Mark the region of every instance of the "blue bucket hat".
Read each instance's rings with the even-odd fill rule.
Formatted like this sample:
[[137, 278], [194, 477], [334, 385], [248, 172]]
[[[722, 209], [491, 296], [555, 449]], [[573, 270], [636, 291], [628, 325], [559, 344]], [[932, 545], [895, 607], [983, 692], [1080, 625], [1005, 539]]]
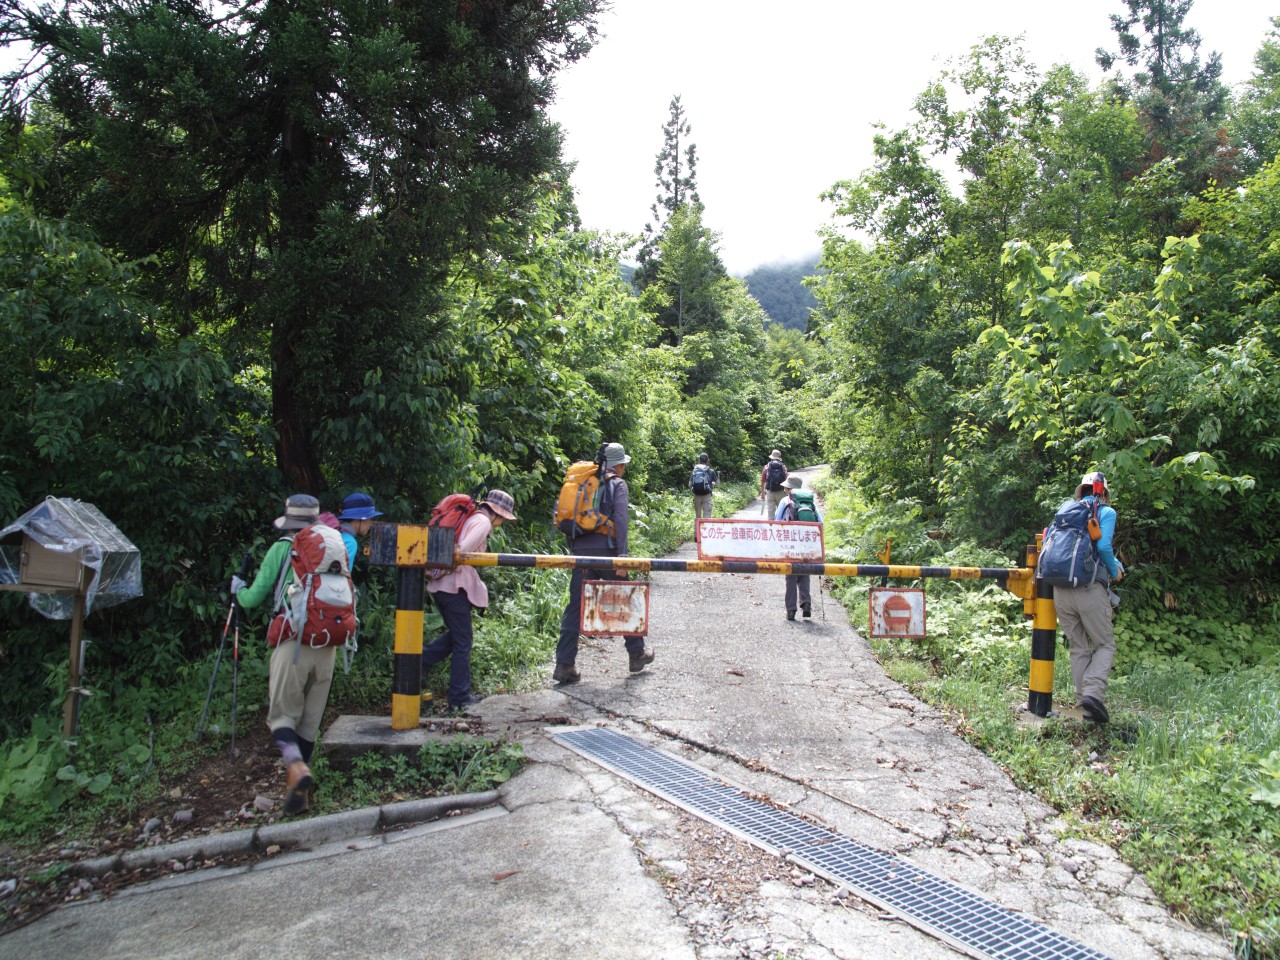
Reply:
[[342, 511], [339, 515], [339, 520], [359, 520], [370, 519], [383, 515], [376, 508], [374, 500], [368, 493], [357, 492], [349, 495], [343, 500]]

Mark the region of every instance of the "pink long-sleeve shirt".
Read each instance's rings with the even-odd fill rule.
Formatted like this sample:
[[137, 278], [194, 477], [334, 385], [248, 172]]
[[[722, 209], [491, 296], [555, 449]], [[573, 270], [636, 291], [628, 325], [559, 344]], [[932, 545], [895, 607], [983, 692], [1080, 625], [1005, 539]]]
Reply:
[[[471, 606], [478, 608], [486, 608], [488, 604], [487, 588], [475, 567], [459, 565], [438, 579], [428, 581], [427, 590], [431, 593], [456, 593], [464, 589]], [[455, 552], [484, 552], [492, 529], [491, 520], [485, 511], [479, 510], [465, 521], [455, 544]]]

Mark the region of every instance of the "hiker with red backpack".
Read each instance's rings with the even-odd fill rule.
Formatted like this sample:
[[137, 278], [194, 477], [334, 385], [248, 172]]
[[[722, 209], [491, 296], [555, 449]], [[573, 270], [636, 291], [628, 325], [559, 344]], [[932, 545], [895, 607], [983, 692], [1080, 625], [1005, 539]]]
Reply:
[[[447, 694], [449, 711], [456, 713], [485, 699], [471, 690], [471, 654], [473, 643], [472, 610], [488, 608], [488, 590], [474, 566], [459, 565], [450, 570], [429, 570], [427, 588], [444, 622], [445, 631], [424, 647], [421, 659], [422, 673], [447, 658], [451, 660], [449, 685]], [[514, 500], [509, 493], [494, 489], [478, 502], [464, 494], [454, 494], [443, 499], [434, 510], [430, 524], [453, 527], [455, 535], [455, 552], [486, 552], [488, 537], [505, 521], [515, 521]]]
[[270, 547], [251, 585], [234, 576], [230, 589], [241, 609], [253, 609], [270, 596], [275, 600], [267, 637], [272, 650], [269, 667], [269, 698], [267, 722], [287, 770], [287, 788], [282, 810], [288, 815], [308, 810], [314, 782], [309, 766], [332, 681], [337, 650], [356, 638], [355, 593], [350, 574], [352, 557], [339, 532], [321, 521], [317, 498], [297, 493], [286, 499], [284, 515], [273, 521], [276, 529], [286, 533]]

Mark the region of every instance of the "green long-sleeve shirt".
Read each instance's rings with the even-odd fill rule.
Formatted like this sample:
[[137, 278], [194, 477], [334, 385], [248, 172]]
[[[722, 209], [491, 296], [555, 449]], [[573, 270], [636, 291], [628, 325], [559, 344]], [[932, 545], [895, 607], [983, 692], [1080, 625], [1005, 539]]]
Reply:
[[264, 599], [272, 598], [282, 570], [288, 559], [291, 545], [291, 540], [281, 539], [273, 543], [265, 556], [256, 576], [251, 584], [244, 587], [236, 594], [236, 600], [243, 609], [250, 609], [262, 603]]
[[[259, 605], [264, 599], [273, 598], [283, 567], [288, 563], [292, 540], [282, 538], [273, 543], [266, 555], [252, 584], [246, 586], [239, 591], [236, 598], [241, 608], [247, 610]], [[351, 543], [343, 543], [347, 550], [349, 566], [354, 563], [353, 538]], [[294, 577], [291, 568], [286, 575], [286, 582]]]

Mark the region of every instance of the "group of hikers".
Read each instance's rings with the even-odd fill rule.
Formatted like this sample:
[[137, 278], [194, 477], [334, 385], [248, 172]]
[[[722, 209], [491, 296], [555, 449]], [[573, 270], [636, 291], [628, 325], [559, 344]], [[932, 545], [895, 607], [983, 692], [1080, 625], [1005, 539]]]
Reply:
[[[356, 637], [355, 590], [351, 575], [358, 553], [358, 539], [367, 537], [374, 519], [382, 515], [371, 495], [358, 491], [344, 498], [339, 514], [321, 513], [318, 499], [305, 493], [289, 496], [273, 527], [282, 535], [271, 545], [251, 583], [234, 576], [229, 587], [238, 606], [248, 611], [272, 597], [272, 617], [266, 634], [271, 648], [267, 723], [288, 774], [283, 811], [292, 815], [309, 809], [314, 781], [309, 765], [333, 678], [337, 651]], [[1069, 641], [1073, 680], [1084, 717], [1102, 724], [1109, 720], [1104, 697], [1115, 648], [1111, 621], [1115, 596], [1109, 585], [1124, 575], [1111, 545], [1117, 516], [1109, 503], [1110, 489], [1101, 472], [1086, 474], [1072, 499], [1063, 505], [1046, 531], [1041, 570], [1049, 572], [1060, 623]], [[603, 444], [594, 461], [574, 464], [557, 507], [557, 519], [574, 556], [627, 557], [629, 490], [625, 477], [631, 458], [619, 442]], [[427, 573], [427, 590], [443, 620], [444, 631], [423, 647], [422, 670], [449, 659], [448, 709], [460, 712], [484, 699], [471, 686], [472, 614], [488, 606], [488, 590], [475, 568], [466, 564]], [[490, 533], [517, 517], [513, 496], [495, 488], [478, 501], [459, 493], [446, 498], [433, 511], [432, 524], [453, 525], [455, 549], [464, 553], [486, 552]], [[765, 517], [778, 522], [822, 523], [813, 492], [787, 470], [780, 451], [774, 448], [760, 474], [759, 492]], [[582, 677], [576, 666], [585, 569], [574, 569], [558, 635], [552, 681], [560, 686], [577, 683]], [[1095, 563], [1086, 571], [1061, 574], [1048, 561], [1079, 527], [1089, 539]], [[713, 492], [720, 478], [702, 452], [689, 478], [696, 521], [711, 517]], [[784, 597], [786, 620], [812, 617], [810, 576], [786, 574]], [[624, 636], [629, 672], [636, 675], [655, 660], [655, 653], [641, 635]], [[595, 579], [626, 580], [627, 574], [609, 569], [590, 573]], [[582, 467], [576, 489], [571, 481], [576, 467]]]

